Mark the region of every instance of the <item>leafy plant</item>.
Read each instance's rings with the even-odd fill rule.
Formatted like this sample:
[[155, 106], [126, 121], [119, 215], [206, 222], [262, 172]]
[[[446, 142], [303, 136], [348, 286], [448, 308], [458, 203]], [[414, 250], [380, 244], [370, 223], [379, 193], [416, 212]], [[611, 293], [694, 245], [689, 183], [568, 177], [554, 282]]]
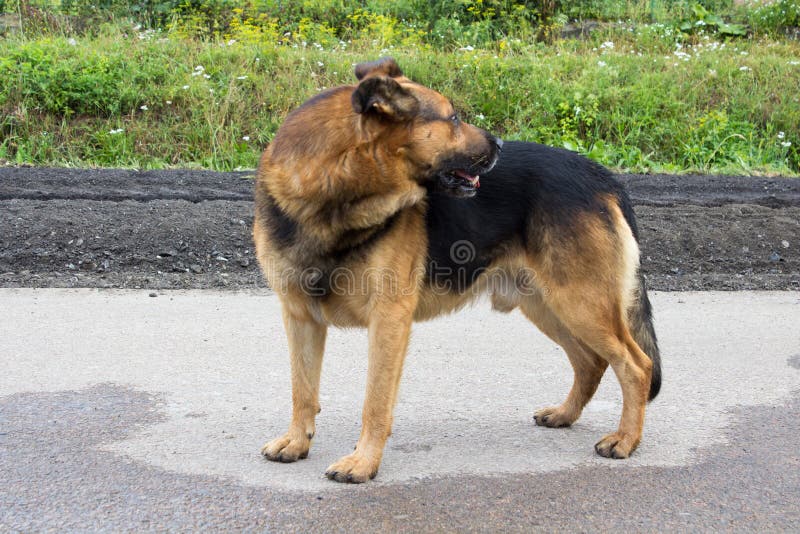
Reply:
[[747, 26], [739, 24], [726, 23], [720, 16], [711, 12], [705, 7], [698, 3], [694, 3], [691, 8], [693, 17], [679, 23], [680, 30], [687, 33], [691, 33], [703, 30], [708, 30], [726, 36], [742, 37], [747, 35]]
[[596, 123], [599, 113], [598, 97], [592, 93], [585, 95], [580, 92], [576, 92], [571, 100], [561, 101], [558, 105], [556, 114], [562, 140], [567, 149], [584, 151], [584, 141], [591, 140], [594, 136]]
[[684, 144], [689, 161], [693, 167], [706, 171], [726, 163], [739, 163], [745, 160], [742, 155], [748, 150], [748, 144], [752, 142], [754, 129], [752, 124], [742, 121], [731, 121], [724, 110], [711, 110], [699, 118], [688, 130], [687, 140]]

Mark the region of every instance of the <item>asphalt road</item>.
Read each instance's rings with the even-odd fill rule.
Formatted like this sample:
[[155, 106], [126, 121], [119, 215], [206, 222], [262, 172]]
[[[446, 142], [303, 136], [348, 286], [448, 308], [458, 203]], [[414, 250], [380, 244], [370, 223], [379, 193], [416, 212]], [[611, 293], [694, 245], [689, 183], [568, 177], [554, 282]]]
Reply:
[[570, 429], [544, 429], [533, 425], [533, 411], [562, 400], [572, 381], [565, 355], [518, 314], [494, 315], [486, 305], [415, 327], [393, 428], [378, 479], [359, 487], [337, 485], [322, 476], [327, 465], [350, 451], [358, 436], [366, 370], [365, 332], [331, 330], [323, 375], [321, 412], [310, 458], [288, 466], [267, 462], [258, 454], [262, 443], [284, 431], [290, 414], [289, 364], [277, 301], [265, 286], [252, 255], [252, 183], [246, 173], [0, 168], [0, 532], [189, 530], [324, 531], [792, 531], [800, 531], [800, 292], [800, 179], [717, 176], [620, 176], [634, 202], [641, 233], [642, 268], [651, 289], [704, 292], [655, 292], [653, 297], [664, 362], [664, 388], [649, 408], [642, 446], [628, 461], [597, 458], [591, 445], [617, 424], [622, 403], [615, 378], [609, 373], [579, 422]]
[[258, 453], [263, 442], [284, 430], [290, 413], [289, 364], [277, 298], [265, 291], [178, 291], [0, 288], [0, 481], [0, 532], [188, 530], [359, 531], [796, 531], [800, 530], [800, 295], [796, 292], [714, 292], [654, 293], [653, 298], [664, 363], [664, 388], [649, 408], [642, 445], [628, 461], [597, 458], [591, 447], [600, 436], [616, 426], [621, 406], [618, 384], [610, 373], [578, 423], [568, 430], [534, 427], [533, 410], [562, 400], [572, 381], [565, 355], [518, 314], [493, 314], [486, 302], [457, 315], [416, 325], [406, 366], [392, 435], [377, 479], [359, 487], [340, 485], [323, 478], [324, 467], [351, 450], [358, 434], [366, 368], [366, 339], [363, 332], [334, 330], [329, 334], [317, 435], [309, 459], [291, 465], [266, 462]]

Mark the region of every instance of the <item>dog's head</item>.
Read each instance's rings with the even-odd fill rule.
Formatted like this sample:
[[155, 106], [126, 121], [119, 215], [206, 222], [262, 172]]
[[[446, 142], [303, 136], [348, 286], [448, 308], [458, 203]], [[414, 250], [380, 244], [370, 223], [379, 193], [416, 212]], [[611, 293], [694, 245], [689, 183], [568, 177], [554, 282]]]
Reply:
[[404, 159], [413, 180], [456, 196], [472, 197], [480, 185], [479, 176], [489, 171], [497, 160], [503, 142], [485, 131], [462, 121], [448, 98], [405, 77], [393, 58], [384, 58], [377, 61], [356, 65], [355, 73], [359, 83], [351, 95], [352, 108], [376, 137], [381, 137], [396, 150], [396, 155]]

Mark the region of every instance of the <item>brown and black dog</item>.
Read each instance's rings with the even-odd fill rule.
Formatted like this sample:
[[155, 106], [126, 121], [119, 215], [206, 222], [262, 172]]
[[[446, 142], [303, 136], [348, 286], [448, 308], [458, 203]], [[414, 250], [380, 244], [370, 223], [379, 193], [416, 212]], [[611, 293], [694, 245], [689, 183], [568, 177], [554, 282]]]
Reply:
[[456, 310], [483, 292], [490, 294], [494, 309], [507, 312], [516, 308], [565, 350], [574, 369], [574, 383], [564, 403], [535, 412], [536, 424], [559, 428], [576, 422], [610, 364], [622, 386], [623, 404], [620, 426], [594, 446], [604, 457], [627, 458], [640, 442], [647, 400], [654, 398], [660, 388], [660, 363], [649, 303], [639, 265], [636, 223], [628, 195], [604, 168], [574, 153], [530, 143], [500, 141], [485, 131], [460, 121], [448, 98], [405, 77], [392, 58], [356, 66], [358, 85], [337, 87], [315, 96], [289, 115], [260, 160], [255, 189], [254, 241], [262, 271], [281, 300], [291, 359], [293, 414], [287, 433], [265, 444], [261, 452], [270, 460], [290, 462], [307, 457], [315, 431], [321, 367], [328, 325], [367, 327], [369, 340], [368, 375], [361, 434], [354, 451], [331, 465], [325, 475], [339, 482], [363, 482], [376, 476], [392, 425], [393, 412], [412, 323]]

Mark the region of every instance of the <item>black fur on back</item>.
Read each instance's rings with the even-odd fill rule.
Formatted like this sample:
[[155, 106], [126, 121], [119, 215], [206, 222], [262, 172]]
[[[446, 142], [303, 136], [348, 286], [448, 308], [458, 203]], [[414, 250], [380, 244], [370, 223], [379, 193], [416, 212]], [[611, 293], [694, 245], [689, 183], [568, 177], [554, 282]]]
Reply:
[[[612, 230], [612, 220], [600, 198], [610, 194], [618, 199], [618, 204], [638, 243], [639, 234], [631, 201], [623, 186], [602, 166], [573, 152], [534, 143], [507, 141], [503, 145], [500, 157], [494, 169], [480, 178], [480, 187], [476, 195], [470, 198], [455, 198], [434, 190], [429, 193], [426, 221], [429, 241], [427, 272], [427, 282], [464, 292], [503, 250], [504, 246], [519, 244], [534, 252], [538, 249], [537, 228], [561, 228], [566, 240], [574, 229], [574, 220], [579, 213], [588, 211], [601, 214]], [[639, 297], [628, 314], [633, 336], [653, 362], [653, 375], [650, 391], [650, 400], [658, 393], [661, 381], [660, 358], [652, 322], [652, 313], [643, 278], [640, 273]]]
[[[620, 198], [620, 206], [638, 240], [638, 233], [630, 201], [621, 184], [603, 167], [573, 152], [532, 143], [508, 141], [504, 143], [499, 160], [493, 170], [481, 177], [481, 184], [476, 196], [469, 198], [455, 198], [445, 193], [432, 190], [428, 196], [427, 225], [429, 241], [428, 260], [429, 278], [434, 282], [447, 282], [447, 273], [452, 273], [452, 285], [462, 291], [470, 286], [498, 254], [502, 245], [536, 236], [536, 227], [557, 225], [568, 230], [577, 213], [584, 211], [602, 212], [604, 208], [597, 200], [599, 193], [610, 193]], [[453, 252], [462, 242], [470, 244], [474, 251], [473, 258], [464, 264], [462, 258], [454, 258]], [[536, 248], [536, 243], [521, 242], [523, 246]]]

